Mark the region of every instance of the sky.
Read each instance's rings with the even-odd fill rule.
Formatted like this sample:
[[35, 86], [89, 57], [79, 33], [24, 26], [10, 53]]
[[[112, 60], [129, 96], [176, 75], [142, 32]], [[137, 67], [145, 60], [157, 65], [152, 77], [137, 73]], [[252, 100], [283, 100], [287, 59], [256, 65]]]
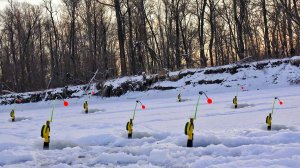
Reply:
[[[14, 0], [12, 1], [19, 2], [26, 2], [37, 5], [42, 3], [44, 1], [42, 0]], [[9, 0], [0, 0], [0, 10], [2, 10], [9, 4], [8, 1]], [[57, 4], [58, 3], [60, 3], [60, 0], [53, 0], [53, 2]]]

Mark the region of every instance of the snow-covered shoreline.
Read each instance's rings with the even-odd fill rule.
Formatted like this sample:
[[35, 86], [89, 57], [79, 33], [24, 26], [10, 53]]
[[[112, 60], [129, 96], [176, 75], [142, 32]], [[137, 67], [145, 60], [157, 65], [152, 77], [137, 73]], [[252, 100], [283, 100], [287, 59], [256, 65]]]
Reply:
[[[0, 167], [29, 167], [52, 167], [56, 168], [83, 167], [173, 167], [218, 168], [247, 167], [289, 167], [298, 168], [300, 164], [300, 115], [299, 110], [300, 86], [296, 84], [292, 86], [288, 79], [299, 78], [299, 66], [280, 65], [263, 71], [256, 71], [249, 68], [247, 77], [252, 76], [257, 76], [257, 78], [243, 79], [246, 72], [241, 71], [233, 75], [229, 74], [211, 74], [205, 77], [196, 74], [184, 77], [175, 83], [168, 81], [163, 81], [156, 84], [162, 86], [175, 86], [178, 88], [164, 91], [152, 90], [141, 92], [129, 92], [119, 97], [107, 97], [93, 96], [88, 99], [90, 114], [84, 114], [82, 106], [85, 98], [76, 98], [68, 99], [69, 106], [64, 108], [62, 100], [57, 100], [50, 135], [51, 139], [49, 152], [42, 150], [43, 140], [40, 136], [40, 130], [45, 121], [50, 119], [53, 101], [44, 101], [22, 104], [16, 104], [16, 122], [10, 122], [9, 112], [15, 105], [0, 105]], [[195, 122], [194, 139], [194, 148], [186, 148], [187, 137], [184, 133], [184, 127], [189, 117], [194, 113], [199, 91], [205, 91], [213, 100], [213, 105], [208, 105], [202, 97], [198, 109], [198, 116]], [[145, 111], [139, 107], [133, 125], [133, 139], [127, 139], [126, 123], [132, 116], [136, 98], [140, 100], [147, 106]], [[276, 104], [273, 116], [273, 130], [267, 132], [265, 118], [271, 111], [274, 97], [278, 97], [283, 101], [283, 105]], [[227, 84], [193, 85], [185, 85], [186, 81], [197, 81], [208, 78], [213, 79], [227, 78]], [[232, 100], [239, 88], [237, 84], [243, 85], [245, 89], [238, 92], [239, 109], [233, 109]], [[181, 92], [183, 102], [177, 102], [177, 96]], [[277, 77], [275, 84], [272, 79]], [[226, 87], [228, 83], [231, 87]]]
[[[195, 89], [199, 89], [210, 92], [214, 92], [235, 91], [237, 85], [245, 85], [248, 90], [271, 88], [286, 87], [292, 85], [300, 85], [300, 68], [299, 64], [300, 60], [300, 56], [296, 56], [291, 58], [267, 60], [263, 61], [238, 65], [234, 64], [230, 65], [200, 69], [188, 69], [169, 73], [161, 79], [156, 75], [149, 75], [144, 80], [142, 76], [135, 76], [123, 77], [106, 81], [105, 83], [92, 84], [90, 92], [95, 92], [95, 95], [103, 97], [120, 96], [128, 94], [146, 94], [160, 90], [168, 90], [172, 89], [183, 90], [189, 92]], [[10, 104], [14, 102], [15, 97], [24, 100], [20, 103], [24, 103], [53, 100], [56, 94], [61, 94], [65, 98], [80, 98], [84, 96], [85, 92], [84, 93], [85, 86], [80, 85], [78, 86], [71, 86], [66, 89], [64, 88], [60, 88], [37, 92], [32, 92], [0, 96], [0, 104]]]

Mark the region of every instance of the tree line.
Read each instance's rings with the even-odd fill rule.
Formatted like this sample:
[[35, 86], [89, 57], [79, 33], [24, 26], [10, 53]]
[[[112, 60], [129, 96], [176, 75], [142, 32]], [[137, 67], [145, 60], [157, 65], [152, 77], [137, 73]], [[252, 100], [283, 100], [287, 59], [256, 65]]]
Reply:
[[31, 91], [64, 86], [71, 84], [83, 84], [88, 81], [96, 70], [100, 72], [97, 76], [97, 80], [105, 80], [108, 76], [113, 77], [129, 75], [137, 75], [145, 72], [149, 74], [158, 72], [164, 68], [171, 71], [185, 68], [193, 68], [224, 65], [247, 59], [256, 60], [287, 57], [295, 55], [300, 53], [300, 17], [298, 9], [300, 2], [296, 0], [62, 0], [59, 8], [54, 7], [53, 0], [45, 0], [39, 5], [33, 5], [26, 3], [17, 3], [12, 0], [8, 0], [9, 4], [0, 13], [0, 76], [1, 90], [9, 89], [18, 92]]

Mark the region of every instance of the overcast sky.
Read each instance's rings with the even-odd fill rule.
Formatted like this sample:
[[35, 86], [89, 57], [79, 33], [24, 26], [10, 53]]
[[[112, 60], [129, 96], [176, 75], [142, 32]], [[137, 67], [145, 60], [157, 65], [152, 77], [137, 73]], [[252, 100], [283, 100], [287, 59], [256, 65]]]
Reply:
[[[44, 1], [42, 0], [14, 0], [12, 1], [19, 2], [27, 2], [32, 4], [36, 4], [37, 5], [42, 3]], [[0, 10], [4, 9], [6, 5], [7, 6], [8, 4], [8, 0], [0, 0]], [[61, 0], [53, 0], [54, 3], [58, 4]]]

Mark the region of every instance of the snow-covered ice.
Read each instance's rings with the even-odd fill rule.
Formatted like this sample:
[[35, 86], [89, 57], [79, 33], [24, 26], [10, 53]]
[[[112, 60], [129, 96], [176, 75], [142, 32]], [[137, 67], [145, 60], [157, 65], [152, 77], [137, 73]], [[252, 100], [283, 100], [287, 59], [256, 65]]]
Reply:
[[[182, 98], [188, 100], [181, 103], [177, 102], [178, 90], [163, 91], [133, 92], [117, 98], [102, 98], [92, 97], [89, 101], [89, 108], [92, 113], [84, 114], [82, 107], [84, 99], [70, 99], [68, 107], [63, 107], [63, 101], [57, 101], [50, 133], [51, 139], [49, 152], [42, 150], [43, 140], [40, 136], [40, 130], [45, 121], [50, 118], [53, 101], [24, 104], [17, 104], [16, 109], [16, 122], [12, 123], [9, 119], [9, 115], [12, 105], [0, 106], [0, 167], [53, 167], [57, 168], [80, 167], [200, 167], [220, 168], [225, 167], [300, 167], [300, 114], [299, 110], [300, 86], [283, 86], [258, 90], [251, 88], [239, 93], [239, 103], [243, 106], [235, 110], [232, 105], [232, 99], [236, 93], [231, 88], [208, 92], [208, 96], [214, 99], [213, 105], [208, 105], [203, 96], [201, 99], [198, 116], [195, 122], [194, 148], [186, 148], [187, 137], [184, 133], [184, 127], [189, 118], [194, 112], [200, 87], [188, 88], [182, 92]], [[127, 133], [125, 127], [127, 122], [132, 116], [135, 103], [135, 99], [140, 99], [146, 106], [146, 110], [142, 110], [139, 106], [133, 125], [133, 139], [127, 139]], [[267, 131], [265, 121], [267, 114], [271, 112], [273, 100], [276, 95], [284, 102], [281, 107], [277, 102], [273, 118], [273, 131]]]

